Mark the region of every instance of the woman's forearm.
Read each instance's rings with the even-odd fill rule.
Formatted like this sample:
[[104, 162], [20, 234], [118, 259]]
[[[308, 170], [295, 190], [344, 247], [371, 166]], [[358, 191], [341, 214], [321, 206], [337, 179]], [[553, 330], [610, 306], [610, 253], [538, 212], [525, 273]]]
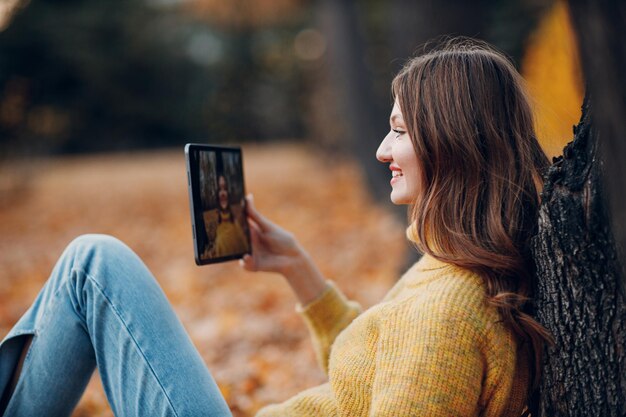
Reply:
[[317, 298], [323, 293], [327, 286], [326, 281], [324, 277], [305, 250], [300, 247], [295, 256], [287, 263], [282, 273], [295, 293], [301, 305], [305, 306]]

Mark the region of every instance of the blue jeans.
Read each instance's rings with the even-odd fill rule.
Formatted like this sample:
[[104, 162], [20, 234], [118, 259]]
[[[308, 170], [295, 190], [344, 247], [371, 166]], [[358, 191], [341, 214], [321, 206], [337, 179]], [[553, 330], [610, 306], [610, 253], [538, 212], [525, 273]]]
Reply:
[[14, 417], [69, 416], [79, 400], [94, 370], [97, 365], [107, 397], [116, 416], [232, 416], [215, 382], [156, 281], [141, 260], [126, 245], [111, 237], [100, 235], [86, 235], [76, 239], [66, 249], [34, 303], [0, 344], [0, 394], [6, 389], [21, 352], [20, 336], [34, 335], [25, 358], [20, 376], [4, 415]]

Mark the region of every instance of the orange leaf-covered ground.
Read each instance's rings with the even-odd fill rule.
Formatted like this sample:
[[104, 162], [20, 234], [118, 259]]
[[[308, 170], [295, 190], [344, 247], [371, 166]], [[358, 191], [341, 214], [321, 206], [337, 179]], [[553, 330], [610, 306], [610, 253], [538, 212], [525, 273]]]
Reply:
[[[294, 311], [295, 299], [283, 278], [270, 274], [254, 274], [243, 271], [236, 262], [200, 267], [194, 264], [183, 151], [167, 151], [38, 160], [6, 165], [0, 170], [0, 337], [4, 336], [34, 298], [66, 244], [76, 236], [85, 233], [107, 233], [119, 237], [140, 255], [158, 279], [217, 381], [235, 416], [250, 416], [264, 404], [281, 401], [303, 389], [322, 382], [325, 377], [317, 366], [304, 324]], [[341, 158], [331, 160], [301, 145], [274, 144], [244, 147], [244, 166], [248, 192], [253, 192], [257, 207], [269, 217], [293, 232], [309, 251], [327, 277], [334, 279], [348, 296], [359, 301], [366, 307], [378, 301], [395, 280], [406, 255], [404, 227], [384, 209], [388, 202], [374, 203], [366, 193], [362, 179], [354, 164]], [[73, 416], [112, 416], [96, 374]]]

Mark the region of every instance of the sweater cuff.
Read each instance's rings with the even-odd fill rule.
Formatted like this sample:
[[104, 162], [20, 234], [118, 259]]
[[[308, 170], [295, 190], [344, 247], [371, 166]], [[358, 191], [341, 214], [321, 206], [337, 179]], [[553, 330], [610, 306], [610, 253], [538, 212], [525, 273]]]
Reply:
[[327, 287], [319, 297], [304, 306], [298, 304], [295, 311], [300, 314], [309, 327], [317, 334], [323, 334], [329, 332], [345, 319], [346, 316], [355, 317], [354, 310], [360, 311], [360, 306], [354, 302], [348, 301], [332, 281], [327, 281]]

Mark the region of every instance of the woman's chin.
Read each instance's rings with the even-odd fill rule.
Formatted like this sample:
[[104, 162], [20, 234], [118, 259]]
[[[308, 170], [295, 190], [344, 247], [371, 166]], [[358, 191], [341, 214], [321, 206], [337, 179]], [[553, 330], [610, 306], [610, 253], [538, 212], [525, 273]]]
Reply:
[[391, 202], [395, 205], [407, 205], [412, 203], [409, 199], [404, 198], [404, 196], [398, 195], [394, 195], [393, 191], [390, 196], [390, 198]]

